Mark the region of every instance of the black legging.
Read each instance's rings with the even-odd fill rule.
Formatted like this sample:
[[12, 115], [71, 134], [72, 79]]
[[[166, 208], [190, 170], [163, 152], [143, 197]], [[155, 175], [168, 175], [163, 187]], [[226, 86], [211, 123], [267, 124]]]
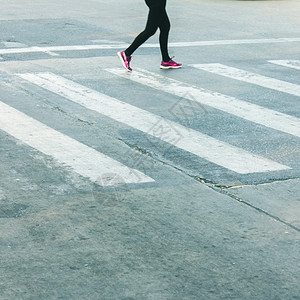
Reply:
[[162, 56], [163, 61], [168, 62], [170, 59], [168, 52], [168, 39], [170, 28], [170, 22], [168, 16], [166, 12], [166, 0], [144, 0], [149, 8], [148, 18], [145, 30], [138, 35], [130, 46], [125, 50], [125, 54], [128, 56], [132, 55], [137, 48], [141, 45], [153, 35], [154, 35], [158, 28], [160, 29], [160, 34], [159, 39]]

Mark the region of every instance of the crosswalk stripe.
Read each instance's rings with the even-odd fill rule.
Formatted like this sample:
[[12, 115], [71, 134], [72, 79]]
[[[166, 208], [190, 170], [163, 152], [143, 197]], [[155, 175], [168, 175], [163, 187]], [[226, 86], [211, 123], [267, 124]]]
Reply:
[[300, 96], [300, 85], [295, 84], [264, 76], [254, 73], [249, 72], [217, 63], [213, 63], [211, 64], [192, 64], [191, 66], [195, 68], [223, 76], [237, 80], [253, 84], [267, 88], [286, 93], [297, 96]]
[[269, 60], [268, 62], [282, 66], [292, 68], [299, 70], [300, 70], [300, 60]]
[[122, 69], [117, 68], [113, 69], [105, 69], [114, 74], [133, 81], [170, 94], [175, 95], [181, 98], [185, 98], [191, 101], [195, 101], [203, 105], [206, 105], [214, 108], [250, 121], [273, 129], [299, 137], [300, 137], [300, 119], [289, 115], [285, 114], [254, 104], [250, 103], [228, 96], [186, 84], [180, 81], [163, 76], [141, 69], [135, 69], [134, 72], [127, 74]]
[[0, 102], [0, 129], [24, 143], [34, 148], [47, 155], [51, 156], [58, 161], [72, 168], [77, 173], [88, 178], [92, 181], [104, 186], [110, 186], [125, 183], [132, 183], [153, 182], [153, 179], [135, 169], [131, 169], [119, 162], [69, 137], [57, 131], [34, 119], [2, 102]]
[[153, 136], [167, 143], [194, 154], [223, 167], [241, 174], [282, 170], [290, 169], [289, 167], [270, 160], [257, 155], [252, 154], [244, 150], [224, 142], [219, 141], [206, 135], [178, 124], [131, 105], [93, 90], [62, 77], [51, 73], [26, 73], [17, 75], [30, 82], [79, 104], [89, 109], [93, 110], [145, 133]]

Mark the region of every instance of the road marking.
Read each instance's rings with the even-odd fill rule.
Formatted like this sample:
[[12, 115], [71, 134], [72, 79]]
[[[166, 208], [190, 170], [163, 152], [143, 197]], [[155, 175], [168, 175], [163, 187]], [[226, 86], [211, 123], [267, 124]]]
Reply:
[[269, 60], [269, 62], [275, 64], [280, 65], [286, 67], [293, 68], [299, 70], [300, 70], [300, 60]]
[[216, 164], [241, 174], [285, 170], [290, 168], [260, 156], [252, 154], [244, 150], [224, 142], [219, 141], [206, 135], [178, 124], [116, 99], [100, 93], [62, 77], [51, 73], [26, 73], [17, 75], [26, 80], [92, 110], [132, 127], [172, 145], [201, 157]]
[[[115, 44], [107, 43], [108, 44], [92, 45], [84, 45], [62, 46], [34, 47], [19, 48], [11, 49], [0, 49], [0, 55], [5, 54], [10, 54], [27, 53], [38, 52], [53, 53], [63, 51], [71, 51], [94, 50], [117, 49], [124, 49], [130, 46], [126, 43], [119, 43]], [[255, 39], [233, 40], [202, 41], [186, 42], [178, 42], [169, 44], [170, 47], [195, 47], [208, 46], [229, 45], [252, 44], [280, 43], [300, 42], [300, 38], [279, 38], [277, 39]], [[140, 47], [151, 48], [155, 48], [159, 47], [159, 44], [155, 43], [145, 43]]]
[[16, 48], [10, 49], [0, 49], [0, 55], [7, 54], [13, 54], [32, 53], [38, 52], [53, 53], [63, 51], [76, 51], [91, 50], [95, 50], [116, 49], [121, 49], [127, 46], [127, 44], [108, 44], [106, 45], [89, 45], [61, 46], [39, 47]]
[[[207, 41], [183, 42], [171, 43], [170, 44], [171, 47], [184, 47], [203, 46], [211, 46], [226, 45], [230, 45], [251, 44], [256, 44], [277, 43], [298, 42], [300, 42], [300, 38], [278, 38], [276, 39], [252, 39], [232, 40], [227, 40]], [[147, 46], [147, 44], [144, 45]], [[157, 46], [159, 46], [158, 43]]]
[[[34, 53], [44, 53], [48, 54], [52, 56], [58, 56], [60, 55], [56, 53], [51, 50], [52, 47], [38, 47], [34, 46], [36, 47], [17, 48], [1, 49], [0, 50], [0, 55], [11, 54], [15, 54]], [[54, 46], [53, 48], [55, 48]]]
[[228, 96], [192, 86], [186, 84], [182, 82], [169, 78], [144, 70], [135, 68], [134, 72], [127, 74], [126, 75], [122, 69], [117, 68], [115, 69], [105, 69], [108, 71], [116, 75], [120, 76], [161, 91], [175, 95], [181, 98], [185, 98], [191, 101], [195, 101], [203, 105], [206, 105], [252, 122], [299, 137], [300, 137], [300, 119], [289, 115], [285, 114], [260, 106], [253, 104]]
[[286, 93], [300, 97], [300, 85], [298, 85], [272, 78], [249, 72], [217, 63], [211, 64], [195, 64], [191, 65], [192, 67], [226, 77], [245, 82], [253, 84], [278, 91]]
[[27, 45], [22, 43], [16, 42], [10, 42], [4, 41], [6, 42], [2, 42], [3, 45], [8, 48], [21, 48], [21, 47], [23, 48], [27, 46]]
[[69, 137], [51, 128], [0, 101], [0, 130], [4, 131], [17, 139], [47, 155], [51, 156], [58, 161], [72, 168], [77, 173], [101, 185], [109, 186], [116, 183], [115, 177], [121, 178], [123, 183], [130, 183], [153, 182], [154, 180], [135, 169], [131, 169], [117, 161]]

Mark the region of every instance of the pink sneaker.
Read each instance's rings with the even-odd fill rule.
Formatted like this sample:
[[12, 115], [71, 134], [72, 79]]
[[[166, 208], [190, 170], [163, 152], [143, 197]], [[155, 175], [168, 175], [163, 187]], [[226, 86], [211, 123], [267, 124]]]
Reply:
[[177, 69], [182, 67], [182, 64], [178, 63], [177, 63], [174, 61], [173, 60], [174, 57], [173, 57], [167, 62], [162, 61], [160, 67], [162, 69]]
[[127, 71], [131, 72], [132, 70], [132, 68], [130, 66], [131, 56], [126, 56], [125, 51], [120, 51], [122, 52], [118, 52], [117, 54], [120, 59], [122, 63], [122, 64]]

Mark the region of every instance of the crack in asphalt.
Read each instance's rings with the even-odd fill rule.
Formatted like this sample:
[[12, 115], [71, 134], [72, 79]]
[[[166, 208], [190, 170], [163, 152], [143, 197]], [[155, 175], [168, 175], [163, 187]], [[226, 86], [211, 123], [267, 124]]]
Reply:
[[275, 179], [274, 180], [266, 181], [261, 183], [251, 184], [239, 185], [235, 185], [226, 187], [224, 188], [231, 189], [246, 187], [253, 186], [258, 186], [269, 185], [274, 183], [290, 181], [300, 179], [300, 177], [294, 177], [292, 178]]
[[[259, 212], [264, 214], [273, 219], [297, 231], [298, 232], [300, 232], [300, 228], [297, 227], [287, 222], [272, 214], [271, 214], [264, 210], [256, 206], [255, 206], [239, 197], [225, 190], [219, 190], [219, 192], [226, 195], [239, 202], [240, 203], [244, 204]], [[214, 190], [218, 191], [217, 189]]]
[[227, 196], [234, 200], [255, 210], [260, 213], [265, 215], [274, 220], [281, 223], [298, 232], [300, 232], [300, 228], [297, 227], [268, 212], [246, 201], [234, 194], [230, 192], [230, 189], [238, 187], [255, 186], [270, 184], [277, 182], [287, 181], [289, 180], [298, 179], [298, 178], [275, 180], [268, 182], [256, 184], [236, 186], [227, 186], [219, 184], [201, 177], [190, 174], [184, 170], [172, 164], [158, 158], [153, 155], [150, 151], [139, 146], [135, 144], [131, 144], [127, 141], [126, 141], [121, 138], [118, 139], [126, 145], [133, 150], [137, 151], [143, 155], [146, 155], [154, 160], [172, 168], [173, 169], [186, 175], [196, 181], [206, 185], [208, 187], [219, 193]]

